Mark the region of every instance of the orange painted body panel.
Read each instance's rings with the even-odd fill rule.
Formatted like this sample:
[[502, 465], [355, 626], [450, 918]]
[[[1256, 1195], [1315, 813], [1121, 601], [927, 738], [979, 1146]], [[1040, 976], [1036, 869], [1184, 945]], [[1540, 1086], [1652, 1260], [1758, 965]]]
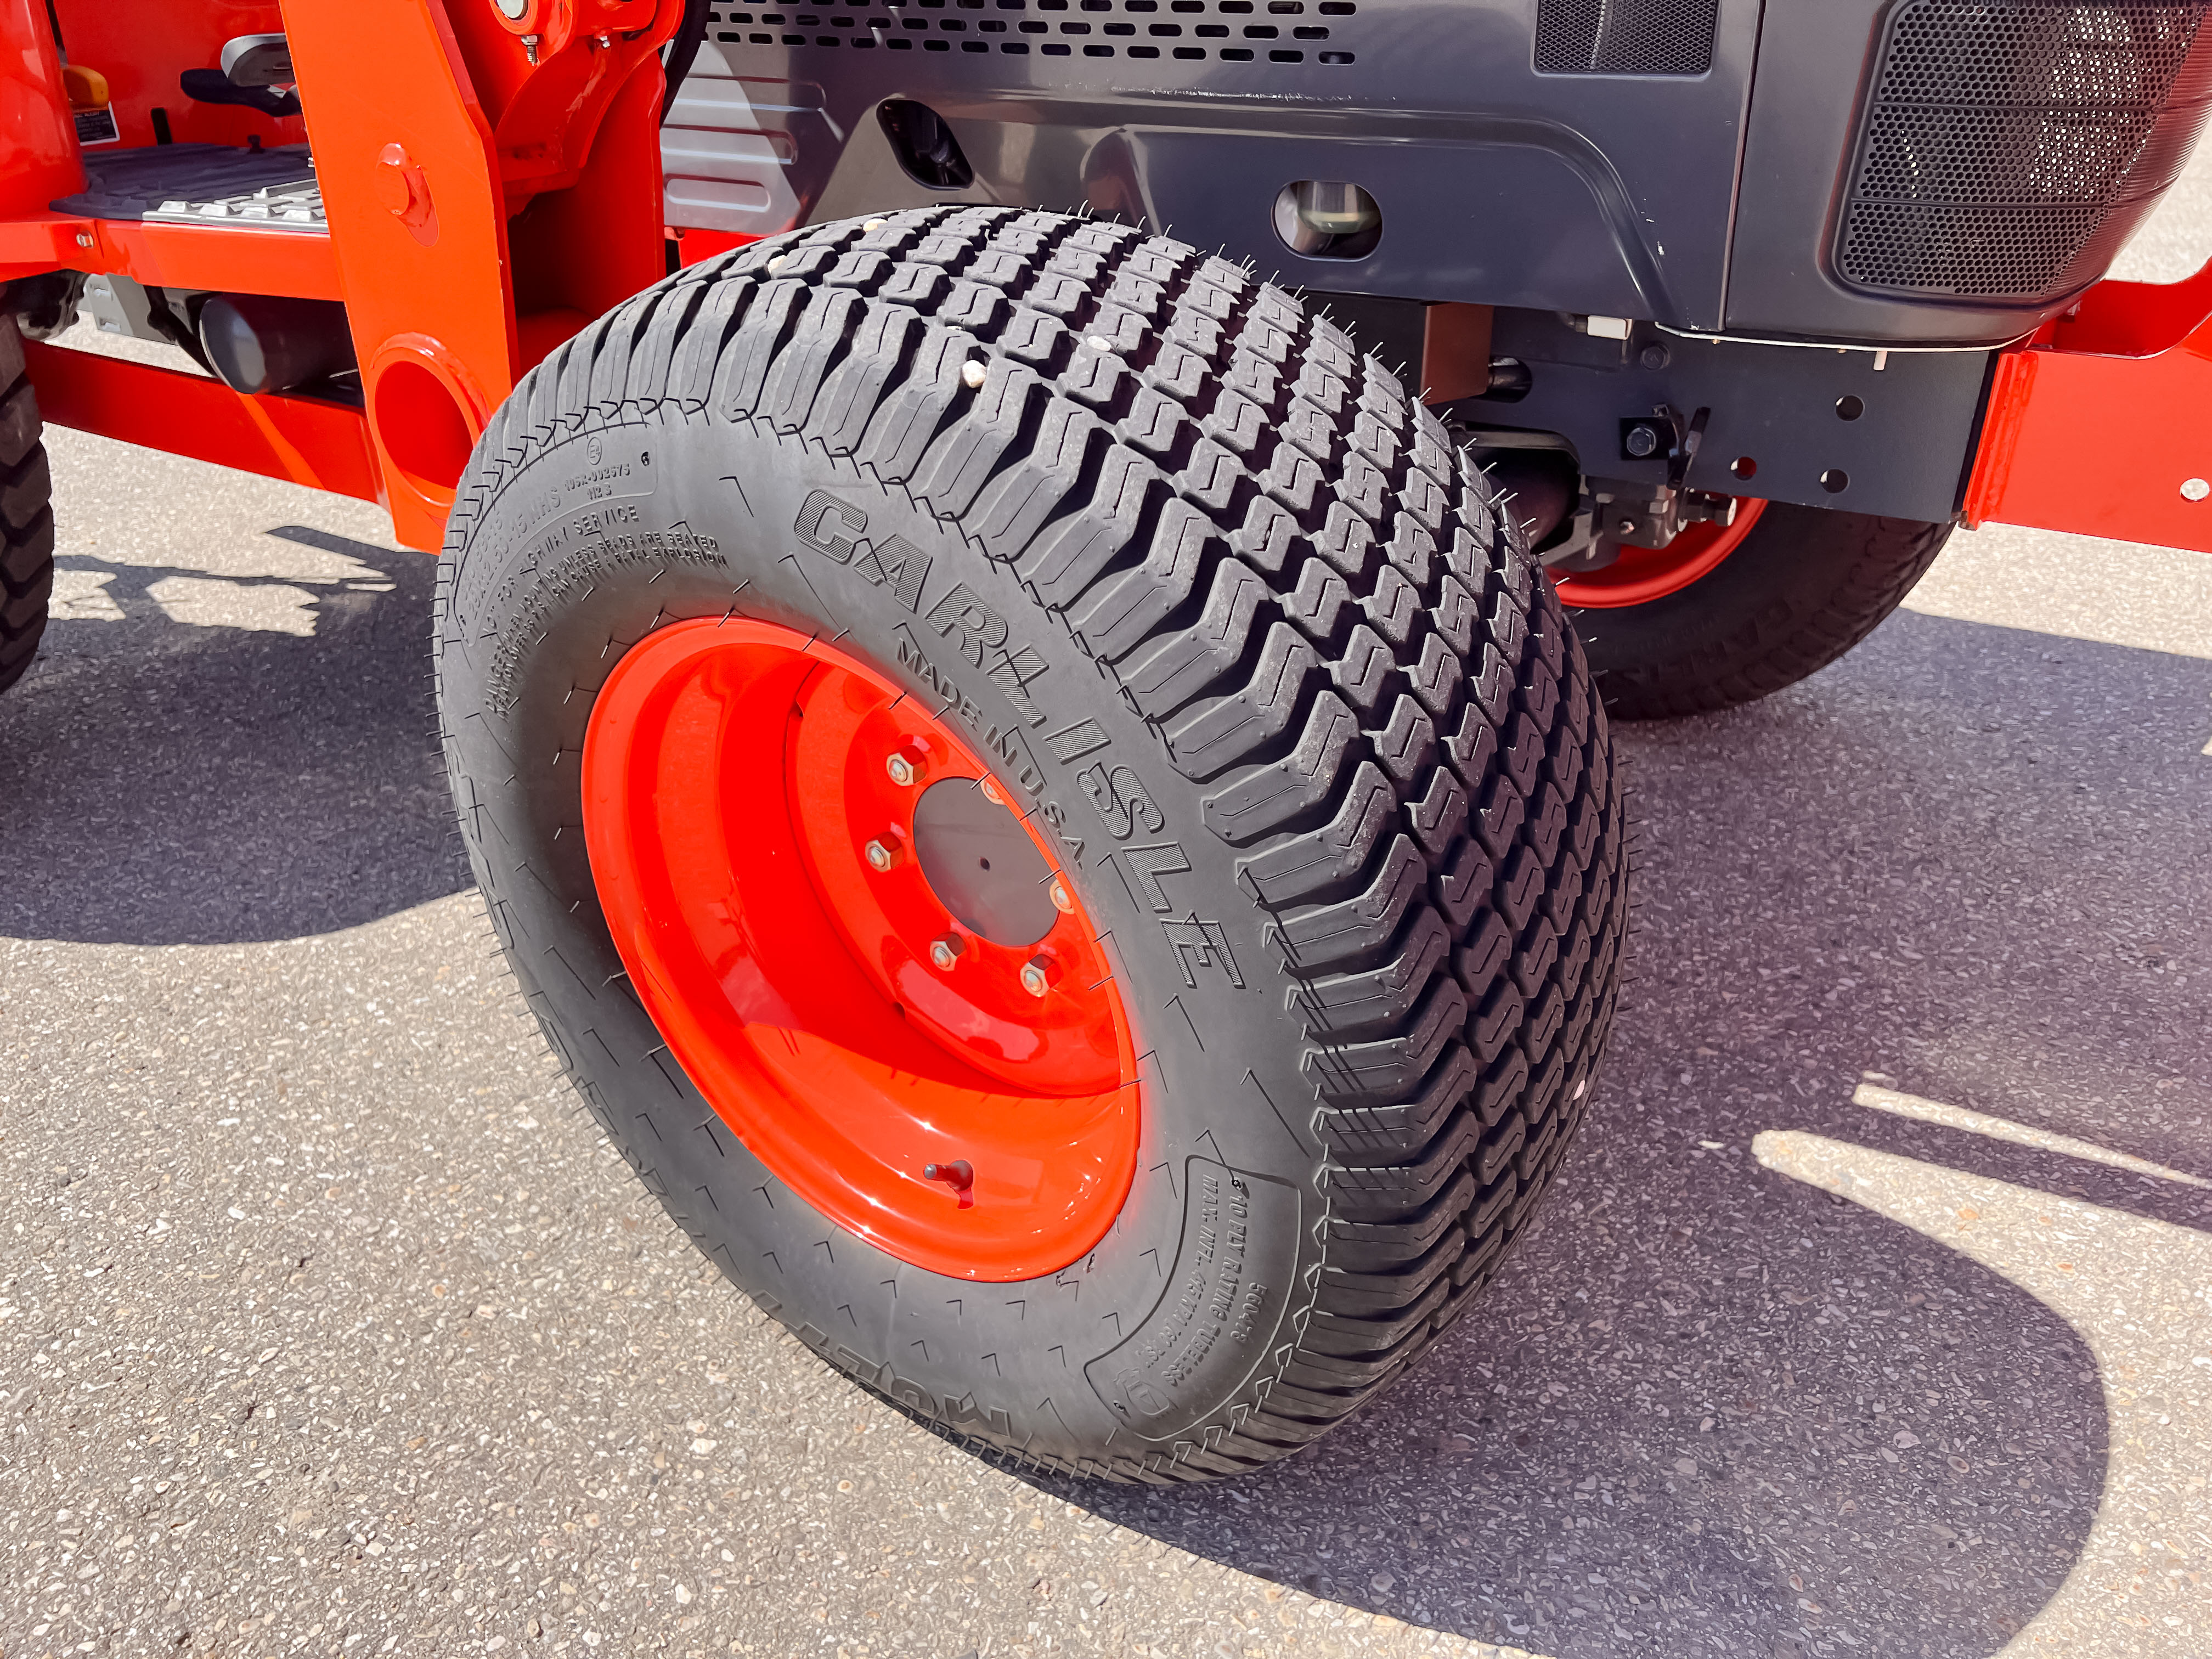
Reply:
[[54, 0], [68, 62], [96, 70], [106, 80], [119, 141], [108, 149], [149, 146], [157, 142], [152, 112], [161, 108], [173, 141], [240, 146], [254, 138], [269, 146], [302, 143], [307, 134], [299, 117], [277, 118], [242, 106], [198, 104], [183, 94], [179, 76], [188, 70], [218, 70], [222, 45], [238, 36], [284, 31], [283, 9], [271, 0]]
[[760, 239], [751, 234], [692, 228], [671, 231], [678, 240], [679, 265], [688, 267]]
[[[70, 61], [106, 77], [124, 150], [156, 141], [155, 110], [179, 143], [310, 143], [330, 234], [146, 223], [57, 215], [50, 204], [84, 186], [45, 0], [0, 0], [0, 281], [56, 269], [112, 273], [163, 289], [281, 295], [344, 301], [368, 401], [367, 418], [307, 399], [234, 399], [247, 407], [281, 403], [349, 416], [331, 487], [387, 501], [401, 541], [435, 549], [469, 447], [523, 371], [585, 324], [661, 276], [665, 261], [659, 155], [659, 47], [678, 24], [682, 0], [528, 0], [514, 21], [490, 4], [432, 0], [58, 0], [57, 15]], [[185, 70], [217, 68], [224, 42], [240, 34], [282, 32], [288, 36], [306, 120], [191, 101], [177, 83]], [[185, 417], [169, 431], [118, 397], [86, 395], [87, 373], [70, 368], [70, 422], [174, 452], [295, 477], [292, 461], [242, 441], [236, 411], [204, 432]], [[184, 375], [193, 390], [151, 398], [147, 410], [176, 415], [232, 394]], [[365, 431], [371, 443], [371, 482], [364, 483], [342, 454]]]
[[0, 216], [42, 212], [52, 200], [82, 188], [83, 175], [68, 103], [61, 87], [59, 58], [44, 15], [43, 0], [0, 0]]
[[2092, 288], [2075, 311], [1996, 358], [1980, 443], [1965, 497], [1967, 523], [2008, 523], [2212, 553], [2212, 263], [2194, 276], [2172, 285], [2105, 282]]
[[344, 297], [331, 242], [325, 236], [115, 220], [102, 221], [44, 212], [0, 222], [0, 280], [58, 268], [120, 274], [149, 285], [335, 300]]
[[[374, 426], [391, 362], [383, 348], [393, 337], [409, 334], [434, 343], [454, 383], [473, 391], [463, 416], [477, 434], [518, 374], [501, 194], [490, 153], [490, 127], [435, 0], [314, 0], [287, 7], [288, 32], [308, 113], [308, 128]], [[441, 539], [452, 485], [398, 466], [380, 435], [396, 534], [411, 546], [434, 547]], [[413, 223], [390, 204], [383, 173], [406, 173], [422, 209]], [[383, 159], [392, 144], [404, 153], [397, 164]]]
[[48, 422], [369, 501], [380, 501], [380, 477], [362, 414], [339, 404], [300, 398], [244, 396], [207, 377], [82, 351], [27, 342], [24, 347], [42, 418]]

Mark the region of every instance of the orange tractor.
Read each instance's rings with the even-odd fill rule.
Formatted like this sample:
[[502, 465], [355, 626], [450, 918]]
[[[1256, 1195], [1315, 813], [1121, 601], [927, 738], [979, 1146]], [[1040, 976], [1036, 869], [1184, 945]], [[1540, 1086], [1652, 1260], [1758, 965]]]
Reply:
[[[382, 502], [401, 541], [441, 557], [434, 636], [445, 758], [476, 878], [526, 1000], [598, 1121], [702, 1250], [824, 1358], [925, 1421], [1037, 1466], [1158, 1482], [1233, 1474], [1297, 1450], [1404, 1370], [1477, 1297], [1532, 1215], [1589, 1099], [1618, 994], [1628, 872], [1608, 720], [1712, 708], [1768, 693], [1833, 660], [1893, 608], [1956, 525], [2003, 521], [2212, 550], [2212, 270], [2169, 289], [2099, 280], [2195, 141], [2212, 87], [2204, 0], [835, 0], [778, 11], [744, 0], [1, 0], [0, 686], [26, 672], [43, 625], [54, 544], [41, 420]], [[55, 343], [79, 318], [167, 349], [175, 368]]]

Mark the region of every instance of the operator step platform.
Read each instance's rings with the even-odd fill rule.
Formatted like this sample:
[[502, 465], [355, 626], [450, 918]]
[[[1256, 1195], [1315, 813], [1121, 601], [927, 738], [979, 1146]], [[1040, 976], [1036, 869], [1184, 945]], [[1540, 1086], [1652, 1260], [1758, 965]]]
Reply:
[[194, 226], [226, 225], [327, 236], [328, 224], [321, 190], [307, 144], [240, 148], [204, 143], [173, 143], [149, 149], [85, 154], [86, 190], [53, 202], [53, 211], [96, 219]]

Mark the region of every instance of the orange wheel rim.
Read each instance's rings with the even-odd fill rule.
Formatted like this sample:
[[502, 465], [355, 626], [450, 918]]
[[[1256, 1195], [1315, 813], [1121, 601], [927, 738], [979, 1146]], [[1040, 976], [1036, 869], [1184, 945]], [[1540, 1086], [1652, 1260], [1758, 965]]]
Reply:
[[1620, 608], [1645, 604], [1685, 589], [1716, 569], [1741, 544], [1768, 505], [1762, 498], [1738, 498], [1734, 520], [1725, 526], [1708, 520], [1686, 527], [1663, 549], [1623, 548], [1614, 563], [1598, 570], [1554, 578], [1555, 590], [1563, 605], [1583, 608]]
[[653, 633], [620, 659], [595, 700], [583, 754], [583, 825], [594, 883], [621, 961], [670, 1050], [724, 1121], [782, 1182], [820, 1212], [903, 1261], [956, 1278], [1005, 1282], [1048, 1274], [1078, 1259], [1103, 1236], [1127, 1198], [1135, 1169], [1140, 1115], [1133, 1031], [1097, 933], [1048, 844], [954, 732], [866, 663], [803, 634], [753, 620], [685, 621]]

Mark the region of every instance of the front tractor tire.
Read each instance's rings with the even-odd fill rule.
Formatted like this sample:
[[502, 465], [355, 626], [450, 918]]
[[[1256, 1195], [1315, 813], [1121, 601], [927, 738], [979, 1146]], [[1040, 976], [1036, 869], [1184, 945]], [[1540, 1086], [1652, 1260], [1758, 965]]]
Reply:
[[1587, 1103], [1614, 1008], [1626, 903], [1622, 797], [1604, 715], [1572, 632], [1474, 471], [1394, 379], [1285, 294], [1181, 244], [1094, 221], [993, 208], [934, 208], [793, 232], [690, 269], [586, 330], [526, 378], [477, 447], [441, 559], [435, 647], [446, 754], [467, 849], [511, 967], [582, 1098], [655, 1195], [728, 1275], [827, 1360], [916, 1417], [1037, 1466], [1139, 1481], [1201, 1480], [1255, 1468], [1311, 1442], [1398, 1374], [1467, 1308], [1528, 1224]]

